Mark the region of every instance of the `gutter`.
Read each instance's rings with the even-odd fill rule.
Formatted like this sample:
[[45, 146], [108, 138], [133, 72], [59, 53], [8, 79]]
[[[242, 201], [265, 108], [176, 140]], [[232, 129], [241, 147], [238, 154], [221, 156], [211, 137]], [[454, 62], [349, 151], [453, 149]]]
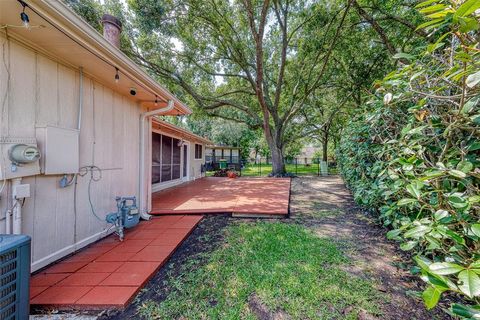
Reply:
[[139, 174], [139, 203], [140, 217], [145, 220], [149, 220], [151, 217], [148, 213], [147, 205], [145, 199], [145, 149], [146, 145], [145, 138], [145, 128], [146, 120], [151, 117], [157, 115], [171, 111], [174, 107], [174, 100], [168, 100], [168, 104], [166, 107], [142, 113], [140, 116], [140, 135]]

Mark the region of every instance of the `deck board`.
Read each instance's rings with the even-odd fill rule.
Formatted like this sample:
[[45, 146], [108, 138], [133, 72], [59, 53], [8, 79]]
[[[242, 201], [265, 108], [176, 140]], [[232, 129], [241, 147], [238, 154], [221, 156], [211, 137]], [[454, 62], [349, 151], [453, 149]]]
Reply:
[[287, 216], [289, 211], [290, 178], [239, 178], [235, 179], [208, 177], [184, 184], [162, 191], [153, 194], [152, 199], [152, 209], [151, 214], [155, 215], [225, 213], [231, 213], [258, 216]]

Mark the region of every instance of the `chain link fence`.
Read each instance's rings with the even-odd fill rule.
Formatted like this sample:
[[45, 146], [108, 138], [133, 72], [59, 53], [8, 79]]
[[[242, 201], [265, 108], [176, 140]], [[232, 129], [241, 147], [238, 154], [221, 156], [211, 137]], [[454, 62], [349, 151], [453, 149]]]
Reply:
[[[286, 172], [292, 175], [299, 176], [321, 176], [337, 174], [338, 172], [335, 162], [326, 162], [319, 158], [285, 158]], [[242, 160], [240, 164], [236, 163], [227, 163], [227, 169], [234, 170], [242, 176], [255, 176], [259, 177], [264, 176], [268, 176], [272, 171], [272, 163], [270, 158], [259, 158], [256, 159]], [[207, 175], [212, 176], [215, 171], [212, 166], [208, 166], [208, 160], [207, 163]]]

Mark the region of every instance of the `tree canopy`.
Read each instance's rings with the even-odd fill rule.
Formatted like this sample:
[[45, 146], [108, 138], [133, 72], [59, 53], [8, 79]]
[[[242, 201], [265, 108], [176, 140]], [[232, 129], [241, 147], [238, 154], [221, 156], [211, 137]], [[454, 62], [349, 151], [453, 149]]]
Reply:
[[[283, 158], [285, 149], [289, 143], [293, 143], [306, 127], [312, 131], [319, 130], [310, 119], [327, 115], [326, 124], [331, 114], [327, 109], [361, 104], [363, 95], [370, 89], [370, 84], [396, 62], [390, 58], [397, 53], [411, 50], [416, 42], [426, 41], [427, 35], [415, 29], [415, 22], [421, 18], [408, 1], [341, 1], [316, 2], [301, 0], [255, 1], [251, 0], [233, 1], [209, 0], [205, 1], [185, 0], [158, 1], [146, 0], [128, 0], [126, 7], [113, 0], [107, 0], [103, 8], [120, 17], [124, 22], [126, 32], [122, 44], [123, 50], [203, 114], [243, 124], [254, 130], [261, 129], [271, 151], [274, 173], [282, 174], [284, 170]], [[78, 11], [95, 25], [96, 11], [84, 9], [90, 3], [95, 9], [98, 5], [91, 0], [80, 5], [77, 0], [69, 0]], [[322, 142], [328, 146], [330, 137], [339, 137], [333, 133], [323, 135]], [[329, 96], [329, 103], [320, 105], [318, 97]], [[321, 129], [333, 130], [335, 126], [325, 125]]]

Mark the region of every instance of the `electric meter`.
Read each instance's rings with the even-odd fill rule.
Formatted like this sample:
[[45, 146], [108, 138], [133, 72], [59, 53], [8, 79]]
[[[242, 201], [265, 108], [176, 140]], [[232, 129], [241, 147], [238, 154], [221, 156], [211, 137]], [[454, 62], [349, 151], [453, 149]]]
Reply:
[[12, 162], [16, 164], [26, 164], [31, 163], [37, 161], [40, 157], [40, 152], [38, 148], [34, 146], [31, 146], [23, 144], [16, 144], [10, 148], [9, 153], [9, 157]]

